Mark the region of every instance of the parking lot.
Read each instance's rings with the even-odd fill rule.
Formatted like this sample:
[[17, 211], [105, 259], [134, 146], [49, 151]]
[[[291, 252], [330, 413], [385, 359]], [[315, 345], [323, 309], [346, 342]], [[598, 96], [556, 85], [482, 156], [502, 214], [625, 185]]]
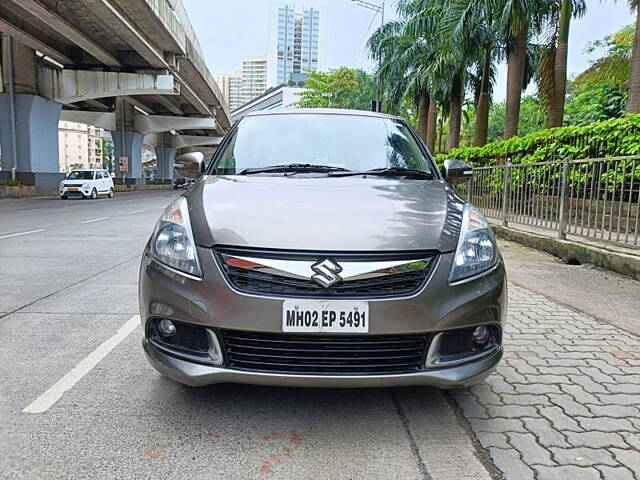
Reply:
[[156, 220], [175, 192], [120, 194], [113, 199], [61, 201], [47, 198], [0, 201], [0, 322], [5, 346], [0, 350], [1, 389], [0, 394], [0, 477], [18, 478], [378, 479], [640, 479], [640, 321], [640, 284], [587, 266], [566, 266], [543, 254], [509, 243], [502, 244], [511, 283], [505, 358], [495, 374], [468, 391], [443, 392], [425, 388], [350, 390], [320, 390], [221, 385], [193, 390], [160, 377], [143, 358], [137, 303], [137, 275], [140, 255]]

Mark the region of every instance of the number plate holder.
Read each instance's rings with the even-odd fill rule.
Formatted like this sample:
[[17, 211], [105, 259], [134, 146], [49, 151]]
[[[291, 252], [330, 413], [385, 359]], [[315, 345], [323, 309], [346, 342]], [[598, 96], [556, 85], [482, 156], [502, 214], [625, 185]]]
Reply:
[[368, 302], [363, 301], [299, 300], [287, 300], [283, 302], [282, 327], [282, 332], [315, 333], [368, 333], [370, 323]]

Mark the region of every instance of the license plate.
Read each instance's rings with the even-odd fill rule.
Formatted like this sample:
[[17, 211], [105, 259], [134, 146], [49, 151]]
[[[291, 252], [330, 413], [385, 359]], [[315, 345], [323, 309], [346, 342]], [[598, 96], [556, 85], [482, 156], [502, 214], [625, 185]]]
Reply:
[[284, 332], [331, 333], [368, 333], [370, 321], [368, 303], [361, 301], [322, 301], [300, 300], [288, 300], [283, 302], [282, 328]]
[[71, 192], [75, 192], [79, 191], [79, 188], [68, 188], [68, 191]]

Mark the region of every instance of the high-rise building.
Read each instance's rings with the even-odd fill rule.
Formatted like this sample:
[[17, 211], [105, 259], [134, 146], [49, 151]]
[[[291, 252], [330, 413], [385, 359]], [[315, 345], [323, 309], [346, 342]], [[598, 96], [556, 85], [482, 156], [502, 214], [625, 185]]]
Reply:
[[245, 103], [263, 94], [267, 88], [267, 56], [259, 56], [257, 57], [246, 57], [243, 59], [242, 80], [242, 95]]
[[84, 124], [75, 122], [59, 121], [59, 168], [61, 172], [68, 172], [75, 169], [98, 168], [102, 168], [102, 130], [98, 128]]
[[62, 121], [59, 124], [59, 166], [61, 172], [68, 172], [74, 169], [79, 169], [88, 168], [88, 151], [87, 147], [88, 137], [86, 124]]
[[219, 74], [214, 77], [216, 83], [221, 91], [222, 97], [227, 104], [229, 104], [230, 90], [230, 75], [224, 74]]
[[89, 168], [103, 168], [103, 150], [102, 129], [90, 125], [88, 128], [88, 156]]
[[308, 71], [318, 71], [319, 59], [320, 17], [320, 10], [313, 7], [303, 7], [299, 9], [294, 5], [278, 6], [277, 23], [276, 52], [275, 67], [277, 71], [275, 77], [277, 84], [287, 83], [292, 81], [297, 83], [304, 80]]
[[242, 88], [243, 82], [242, 71], [237, 71], [229, 76], [229, 109], [234, 110], [240, 106], [245, 103]]
[[[215, 80], [221, 91], [222, 95], [230, 110], [234, 110], [251, 99], [252, 98], [245, 99], [245, 95], [243, 91], [243, 71], [237, 71], [231, 74], [220, 74], [215, 77]], [[259, 96], [262, 92], [261, 92], [254, 96]]]

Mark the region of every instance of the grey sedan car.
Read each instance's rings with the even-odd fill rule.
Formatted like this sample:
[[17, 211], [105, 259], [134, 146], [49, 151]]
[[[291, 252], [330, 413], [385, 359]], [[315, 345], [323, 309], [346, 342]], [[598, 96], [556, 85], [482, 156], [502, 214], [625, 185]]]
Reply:
[[467, 386], [481, 381], [495, 368], [502, 355], [502, 329], [506, 311], [506, 281], [503, 263], [489, 224], [476, 209], [459, 197], [452, 185], [470, 178], [471, 166], [450, 160], [440, 172], [424, 144], [402, 118], [377, 113], [323, 109], [261, 112], [247, 115], [230, 130], [203, 174], [187, 192], [175, 199], [161, 216], [142, 256], [139, 291], [144, 350], [151, 364], [164, 376], [193, 387], [224, 382], [311, 387], [358, 387], [424, 385], [446, 388]]

